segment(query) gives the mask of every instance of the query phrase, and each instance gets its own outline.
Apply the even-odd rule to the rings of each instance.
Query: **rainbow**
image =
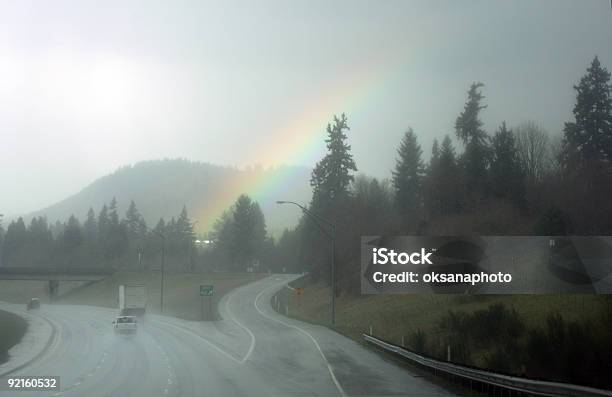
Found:
[[[363,70],[359,70],[343,79],[338,85],[331,88],[319,99],[315,105],[304,110],[301,115],[271,135],[273,144],[255,149],[246,164],[261,164],[262,159],[266,159],[266,166],[289,164],[313,164],[317,157],[322,157],[327,124],[332,122],[333,115],[346,114],[350,125],[351,121],[350,115],[358,112],[381,91],[379,67],[373,64]],[[275,191],[292,177],[291,167],[287,167],[285,172],[274,172],[274,178],[263,172],[240,172],[241,176],[228,181],[216,193],[214,199],[196,210],[195,217],[198,221],[198,232],[211,231],[215,221],[233,204],[240,194],[249,194],[255,201],[283,199],[273,195]]]

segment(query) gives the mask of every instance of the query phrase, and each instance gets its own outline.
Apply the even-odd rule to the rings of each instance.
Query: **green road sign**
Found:
[[[213,285],[200,285],[200,295],[203,296],[211,296],[213,295],[214,287]]]

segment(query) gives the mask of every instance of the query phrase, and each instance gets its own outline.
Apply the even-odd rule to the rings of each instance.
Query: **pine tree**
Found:
[[[465,145],[465,151],[462,157],[462,163],[466,179],[466,184],[469,190],[484,193],[486,189],[487,169],[489,161],[489,154],[488,137],[483,128],[483,124],[479,117],[481,111],[487,107],[482,104],[483,96],[479,89],[485,85],[479,82],[472,84],[468,92],[468,97],[463,112],[457,117],[455,125],[455,130],[457,138]]]
[[[593,60],[585,75],[581,79],[578,85],[573,86],[577,93],[575,106],[573,110],[575,121],[566,123],[564,130],[563,152],[565,165],[569,168],[584,168],[602,161],[608,164],[612,159],[612,104],[610,80],[610,72],[600,64],[597,55]]]
[[[154,232],[158,234],[165,235],[166,231],[166,223],[164,219],[162,218],[160,218],[154,229]]]
[[[258,258],[261,254],[267,237],[265,218],[258,203],[254,201],[251,206],[249,212],[250,223],[252,228],[251,235],[251,242],[254,255]]]
[[[422,202],[422,184],[425,171],[425,167],[421,158],[422,152],[420,145],[418,144],[416,135],[410,127],[406,132],[399,147],[395,169],[392,173],[392,180],[395,191],[395,202],[399,210],[402,215],[413,215],[420,209]]]
[[[439,160],[440,156],[440,149],[439,144],[437,138],[434,138],[434,140],[432,146],[432,151],[429,164],[429,168],[430,168],[436,164]]]
[[[346,133],[349,129],[346,115],[343,113],[340,117],[334,116],[334,125],[327,124],[327,137],[326,141],[328,152],[326,156],[320,161],[316,165],[312,173],[311,182],[313,189],[313,202],[321,203],[323,206],[332,205],[339,202],[348,196],[348,189],[350,184],[354,179],[352,172],[357,170],[356,165],[350,152],[351,147],[346,143],[347,137]]]
[[[243,194],[237,200],[233,207],[233,215],[231,220],[232,224],[228,229],[232,234],[232,247],[235,270],[244,270],[244,267],[252,265],[254,261],[260,259],[267,235],[264,216],[257,202],[252,201],[251,198]]]
[[[192,223],[190,222],[186,208],[185,204],[176,222],[176,231],[178,239],[182,244],[189,245],[193,243],[195,236]]]
[[[519,205],[523,204],[525,191],[524,186],[524,173],[521,165],[521,161],[512,130],[508,129],[504,121],[492,138],[492,150],[491,173],[492,190],[497,197],[509,199]]]
[[[18,264],[20,257],[27,242],[27,230],[23,220],[20,216],[16,221],[12,221],[7,228],[6,234],[4,238],[4,243],[2,251],[2,262],[4,266],[14,266]]]
[[[146,225],[142,216],[138,210],[134,201],[132,200],[126,212],[125,221],[126,228],[129,239],[133,241],[143,238],[146,231]]]
[[[108,208],[105,203],[99,212],[98,217],[98,233],[97,233],[100,244],[103,245],[105,240],[109,234],[110,226],[110,220],[108,214]]]
[[[448,215],[456,213],[460,210],[463,193],[455,150],[450,137],[446,135],[443,140],[439,150],[439,156],[437,161],[431,163],[427,177],[427,185],[425,202],[430,214],[435,215]]]
[[[90,207],[88,211],[86,220],[83,225],[83,229],[84,235],[85,240],[90,243],[95,242],[97,239],[98,232],[98,228],[94,210]]]
[[[119,219],[117,207],[117,202],[115,197],[113,197],[110,204],[108,208],[108,213],[110,224],[110,228],[114,231],[116,231],[119,225]]]
[[[250,213],[252,202],[250,198],[245,195],[241,195],[237,200],[234,207],[233,218],[234,229],[233,244],[233,248],[236,253],[237,265],[242,266],[247,266],[252,252],[250,241],[252,230],[252,226],[250,217]]]
[[[232,209],[223,212],[222,216],[216,220],[213,226],[213,230],[210,237],[214,243],[215,253],[220,264],[226,265],[230,269],[235,261],[234,242],[234,226]]]
[[[79,222],[77,218],[73,215],[71,215],[68,220],[67,224],[66,224],[62,238],[62,247],[65,253],[70,253],[80,246],[83,241],[83,237],[81,227]]]

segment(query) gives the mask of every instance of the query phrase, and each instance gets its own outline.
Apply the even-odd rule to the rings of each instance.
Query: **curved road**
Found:
[[[222,299],[219,308],[224,320],[216,322],[192,322],[164,316],[148,315],[135,338],[127,338],[114,335],[110,326],[117,310],[86,306],[44,305],[40,313],[56,327],[56,336],[48,350],[36,361],[12,375],[59,375],[61,379],[61,392],[19,392],[18,396],[89,396],[284,396],[450,396],[450,392],[402,369],[329,329],[289,319],[274,312],[270,305],[271,296],[295,276],[275,275],[234,290]],[[8,392],[0,392],[0,396],[12,395]]]

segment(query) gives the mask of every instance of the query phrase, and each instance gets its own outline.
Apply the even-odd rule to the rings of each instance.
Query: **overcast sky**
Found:
[[[410,126],[419,134],[423,150],[429,155],[432,139],[453,132],[454,120],[462,109],[469,83],[482,80],[488,107],[482,117],[490,133],[505,119],[510,125],[526,120],[536,120],[552,133],[558,133],[571,114],[574,98],[572,87],[597,53],[605,67],[612,70],[612,13],[609,0],[489,1],[255,1],[210,3],[202,1],[13,1],[0,2],[0,213],[13,214],[39,209],[74,193],[92,181],[122,165],[148,159],[175,157],[240,166],[256,163],[268,166],[282,163],[312,166],[324,153],[320,134],[333,114],[346,111],[351,128],[350,141],[360,172],[388,178],[402,133]]]

